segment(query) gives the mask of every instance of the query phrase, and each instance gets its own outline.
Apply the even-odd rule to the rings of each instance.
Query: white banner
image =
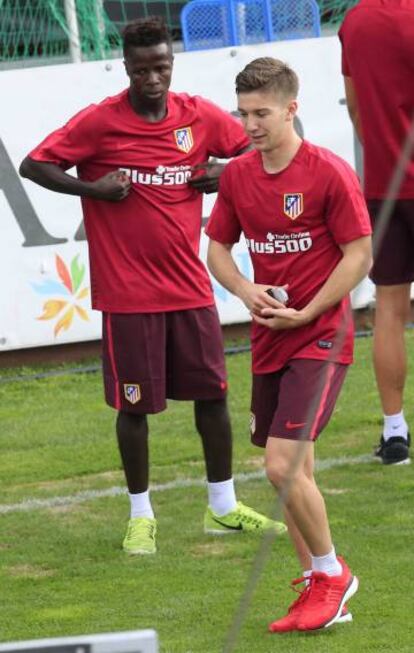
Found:
[[[2,228],[0,248],[0,273],[2,280],[0,303],[0,350],[98,339],[101,328],[100,314],[90,309],[88,257],[79,199],[51,192],[19,177],[17,171],[20,162],[48,133],[65,123],[72,115],[87,105],[119,92],[128,85],[122,60],[63,65],[0,72],[0,90],[2,99],[0,137],[0,209]],[[343,84],[340,68],[340,49],[337,37],[324,38],[176,54],[172,90],[205,96],[231,112],[236,109],[234,82],[236,74],[251,60],[260,56],[274,56],[288,62],[297,72],[301,81],[299,126],[308,140],[329,148],[347,160],[351,165],[355,164],[354,139],[344,100]],[[213,282],[222,324],[247,321],[249,316],[242,303]],[[244,243],[239,243],[234,250],[236,259],[244,274],[251,275],[250,261]],[[367,281],[353,295],[354,306],[366,305],[372,299],[372,284]],[[204,204],[204,217],[209,216],[215,196],[206,196]],[[205,260],[206,238],[202,235],[201,256]]]

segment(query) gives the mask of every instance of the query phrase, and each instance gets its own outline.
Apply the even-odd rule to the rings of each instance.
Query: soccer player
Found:
[[[409,464],[410,435],[403,411],[404,388],[406,382],[407,366],[404,332],[410,313],[410,291],[414,276],[414,159],[412,155],[397,193],[388,224],[382,226],[378,219],[383,202],[414,118],[414,90],[413,71],[414,49],[414,0],[361,0],[346,16],[339,33],[342,44],[342,69],[349,113],[363,147],[364,157],[364,191],[374,231],[374,241],[378,239],[371,276],[376,288],[376,303],[373,348],[374,369],[384,418],[382,434],[375,455],[385,464]]]
[[[81,197],[89,250],[93,307],[103,312],[103,369],[106,401],[118,411],[116,430],[131,503],[131,514],[122,548],[129,554],[150,554],[156,552],[156,524],[149,494],[148,428],[146,414],[164,411],[167,399],[194,400],[196,427],[201,437],[207,470],[209,504],[204,517],[204,528],[207,533],[221,534],[272,529],[279,533],[287,530],[283,523],[274,522],[236,501],[231,468],[232,438],[226,402],[227,385],[221,331],[207,270],[198,257],[201,225],[202,192],[216,189],[220,169],[215,166],[204,173],[192,172],[212,155],[225,158],[235,156],[250,144],[239,121],[203,98],[169,92],[173,62],[171,37],[163,20],[155,16],[129,24],[123,33],[124,66],[130,82],[129,89],[81,111],[37,146],[21,164],[20,174],[49,189]],[[65,172],[76,164],[78,178]]]
[[[330,418],[353,353],[353,328],[349,291],[367,274],[371,260],[371,243],[369,218],[356,175],[346,163],[329,151],[302,140],[295,131],[293,122],[297,109],[298,80],[294,71],[281,61],[271,58],[259,58],[248,64],[236,79],[238,107],[245,130],[255,148],[229,163],[220,179],[219,195],[207,227],[209,238],[208,266],[219,282],[241,299],[252,314],[252,443],[265,448],[265,465],[268,478],[281,494],[288,528],[305,575],[293,583],[305,582],[304,589],[285,616],[269,625],[272,632],[306,631],[329,627],[336,622],[350,620],[345,603],[357,591],[358,581],[342,558],[337,557],[331,536],[324,500],[314,478],[314,442]],[[231,254],[232,247],[243,231],[254,269],[254,283],[244,277],[237,268]],[[282,286],[289,294],[288,306],[270,296],[267,291],[274,286]]]

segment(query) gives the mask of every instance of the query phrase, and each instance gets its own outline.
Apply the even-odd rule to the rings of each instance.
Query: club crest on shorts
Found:
[[[174,135],[176,144],[179,150],[184,151],[182,152],[188,153],[192,148],[194,144],[191,127],[179,128],[181,129],[174,130]]]
[[[284,194],[284,214],[292,220],[294,220],[303,213],[304,208],[303,193],[290,193],[288,194]]]
[[[136,404],[141,398],[141,393],[139,384],[124,384],[124,393],[125,399],[131,403],[132,404]]]

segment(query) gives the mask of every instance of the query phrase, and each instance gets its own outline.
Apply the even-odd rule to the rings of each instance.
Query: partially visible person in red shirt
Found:
[[[231,431],[226,402],[227,385],[221,331],[208,274],[198,255],[201,226],[202,193],[215,191],[222,166],[206,164],[206,172],[199,171],[210,155],[223,158],[235,156],[250,145],[239,121],[207,100],[169,91],[173,62],[171,37],[163,20],[155,16],[129,24],[123,33],[124,64],[131,86],[117,95],[82,110],[63,127],[53,132],[24,159],[20,174],[53,191],[81,196],[89,252],[93,307],[103,312],[103,369],[106,401],[118,411],[116,430],[130,497],[131,511],[123,547],[128,554],[156,553],[156,523],[149,495],[148,427],[146,415],[166,409],[166,398],[195,401],[195,425],[201,436],[207,471],[209,503],[204,518],[204,531],[221,534],[269,529],[284,533],[286,527],[269,519],[236,501],[232,476]],[[78,178],[65,172],[76,165]]]
[[[385,464],[409,464],[410,435],[403,411],[403,399],[406,380],[406,355],[404,335],[405,326],[410,314],[410,298],[411,284],[414,280],[414,155],[405,169],[389,221],[383,234],[378,219],[392,176],[398,165],[401,154],[414,120],[414,0],[361,0],[354,8],[348,11],[339,32],[342,48],[342,67],[349,113],[363,147],[364,157],[364,189],[374,230],[378,235],[374,264],[370,275],[376,286],[376,309],[373,350],[374,367],[384,416],[383,432],[374,454]]]
[[[211,271],[221,284],[241,299],[252,314],[252,400],[251,435],[253,443],[264,448],[267,477],[282,496],[288,528],[304,573],[294,584],[304,582],[304,588],[285,616],[269,624],[270,631],[276,633],[317,630],[351,620],[346,603],[358,589],[358,581],[342,558],[337,557],[332,539],[324,500],[313,475],[315,441],[329,421],[353,354],[353,328],[349,292],[367,274],[371,261],[371,229],[365,203],[356,175],[346,163],[331,152],[302,140],[294,130],[294,119],[297,109],[298,80],[294,71],[281,61],[269,57],[252,60],[236,78],[238,108],[246,131],[255,149],[238,157],[228,164],[220,179],[219,195],[206,229],[210,239],[208,261]],[[242,232],[245,238],[254,269],[254,283],[243,277],[230,254]],[[268,293],[276,286],[284,288],[290,297],[286,306]]]

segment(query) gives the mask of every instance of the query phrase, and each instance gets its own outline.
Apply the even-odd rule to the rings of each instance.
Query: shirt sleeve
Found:
[[[328,227],[337,245],[345,244],[371,234],[372,232],[368,211],[358,178],[350,166],[343,160],[337,159],[336,165],[332,169],[327,191],[326,218]]]
[[[345,35],[346,31],[345,27],[345,23],[343,23],[338,33],[342,48],[341,63],[341,67],[343,76],[351,77],[351,73],[348,59],[347,55],[346,40]]]
[[[199,98],[203,111],[203,120],[205,125],[208,130],[208,145],[209,155],[221,158],[231,158],[250,145],[250,140],[246,135],[240,120],[211,102],[202,98]]]
[[[35,148],[29,153],[29,157],[37,161],[53,163],[66,170],[81,163],[95,154],[97,150],[99,141],[99,126],[95,118],[95,113],[96,105],[91,105],[74,116],[62,127],[54,131],[50,134]]]
[[[217,241],[223,244],[232,244],[238,242],[241,234],[241,227],[235,209],[233,201],[230,177],[231,175],[231,162],[225,169],[220,178],[218,195],[210,217],[205,229],[206,234],[213,240]]]

